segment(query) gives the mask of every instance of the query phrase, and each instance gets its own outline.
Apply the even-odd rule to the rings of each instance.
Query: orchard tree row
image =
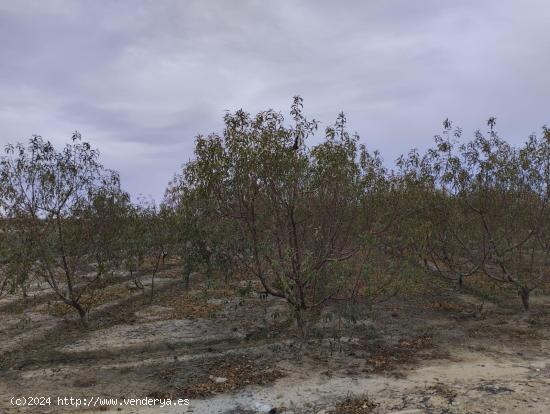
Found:
[[[406,281],[412,271],[427,278],[436,276],[464,289],[472,278],[481,278],[517,294],[524,308],[529,310],[531,291],[546,289],[550,280],[550,216],[549,211],[550,159],[550,131],[544,127],[540,137],[533,135],[519,148],[511,145],[496,135],[494,117],[488,120],[486,134],[479,131],[467,142],[462,131],[447,120],[433,147],[421,154],[416,149],[398,159],[393,169],[386,167],[377,151],[371,152],[348,130],[343,112],[321,135],[318,122],[305,117],[300,96],[295,98],[287,121],[279,111],[267,110],[254,116],[241,110],[226,115],[223,133],[196,137],[195,156],[170,183],[161,206],[143,199],[133,203],[121,187],[118,174],[101,166],[98,152],[75,133],[70,144],[60,150],[37,135],[24,144],[8,145],[0,162],[0,292],[25,294],[34,287],[46,284],[60,301],[74,308],[86,325],[89,310],[82,298],[101,287],[103,279],[116,276],[128,278],[145,291],[140,278],[145,270],[150,277],[148,297],[153,298],[155,277],[168,255],[182,268],[182,283],[188,288],[190,275],[196,271],[227,281],[234,277],[257,279],[262,293],[286,300],[302,333],[306,332],[308,311],[317,310],[329,303],[367,301]]]

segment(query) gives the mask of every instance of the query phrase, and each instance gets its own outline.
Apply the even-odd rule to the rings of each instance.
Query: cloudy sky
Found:
[[[307,114],[328,125],[340,110],[345,110],[351,127],[371,149],[379,149],[388,163],[412,147],[425,148],[440,130],[442,120],[448,116],[468,132],[484,127],[486,118],[496,115],[498,131],[512,142],[519,143],[550,120],[550,2],[546,0],[501,1],[470,0],[260,1],[233,0],[155,1],[0,0],[0,144],[24,140],[37,133],[60,145],[68,141],[72,131],[78,130],[95,146],[100,148],[104,164],[121,172],[124,185],[134,195],[141,193],[160,199],[169,179],[192,155],[195,135],[221,130],[224,111],[243,108],[251,112],[271,108],[287,113],[293,94],[303,95]]]

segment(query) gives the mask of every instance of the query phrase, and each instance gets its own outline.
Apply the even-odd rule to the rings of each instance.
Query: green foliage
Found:
[[[182,258],[184,263],[183,270],[183,277],[185,285],[189,288],[189,279],[192,272],[197,271],[205,271],[208,277],[212,277],[214,271],[224,272],[226,283],[233,272],[236,264],[234,257],[239,253],[239,240],[235,236],[236,232],[232,223],[216,221],[217,214],[209,200],[205,197],[191,184],[189,176],[185,170],[181,175],[176,176],[167,189],[165,197],[165,205],[173,210],[174,218],[174,229],[176,235],[174,245],[176,254]]]
[[[0,161],[0,210],[3,211],[8,264],[3,269],[10,281],[12,291],[19,287],[24,291],[31,282],[46,281],[60,299],[77,310],[84,322],[89,311],[79,303],[83,293],[92,288],[114,258],[112,252],[117,250],[111,246],[114,233],[113,212],[127,201],[127,197],[120,189],[118,174],[109,170],[105,170],[99,162],[99,153],[81,140],[80,134],[74,133],[71,143],[58,152],[50,142],[38,136],[31,138],[27,144],[8,145]],[[93,259],[97,260],[95,277],[88,277],[87,267]]]
[[[373,297],[394,293],[430,273],[456,283],[464,290],[499,296],[503,288],[518,292],[526,309],[533,289],[548,287],[550,258],[550,130],[544,126],[542,137],[530,136],[526,143],[516,149],[498,136],[494,116],[487,121],[488,132],[477,131],[471,141],[463,141],[463,131],[445,119],[443,133],[435,137],[435,145],[424,153],[414,150],[396,160],[396,170],[387,171],[378,152],[369,152],[349,130],[343,112],[310,146],[307,142],[319,132],[319,123],[304,116],[302,99],[295,96],[290,112],[290,122],[273,109],[252,115],[242,110],[224,116],[224,132],[196,138],[195,158],[170,183],[161,206],[147,199],[133,204],[120,186],[118,174],[102,167],[98,153],[75,132],[71,143],[60,150],[37,135],[26,144],[8,145],[0,161],[0,292],[26,292],[33,283],[46,282],[64,303],[73,307],[85,321],[88,310],[81,303],[82,294],[94,289],[105,275],[123,267],[132,277],[137,271],[151,270],[151,300],[156,276],[168,254],[183,261],[183,280],[188,288],[192,272],[203,272],[208,284],[227,283],[234,274],[258,279],[262,292],[285,299],[301,330],[305,329],[305,312],[334,302],[345,303],[343,310],[350,319],[360,302],[368,310]],[[252,294],[252,283],[239,290],[242,297]]]
[[[317,122],[306,119],[302,112],[302,99],[296,96],[291,109],[293,126],[286,126],[282,115],[270,110],[253,116],[241,110],[225,116],[225,129],[223,135],[198,136],[196,146],[196,159],[186,166],[183,174],[186,184],[185,196],[191,195],[199,200],[199,204],[208,208],[209,229],[214,229],[214,234],[232,235],[241,246],[238,258],[241,266],[259,279],[266,293],[285,298],[294,310],[299,322],[303,311],[320,306],[330,299],[347,294],[348,281],[338,277],[339,273],[331,271],[340,263],[350,259],[362,248],[365,233],[370,232],[379,223],[370,211],[376,191],[384,180],[384,172],[377,154],[370,155],[364,147],[358,145],[358,136],[347,133],[345,116],[340,113],[334,126],[326,128],[324,141],[310,148],[306,146],[306,141],[317,129]]]
[[[435,147],[429,150],[423,158],[410,157],[401,164],[404,177],[414,177],[414,186],[424,188],[422,195],[422,212],[415,217],[420,224],[415,227],[421,230],[417,237],[424,233],[424,241],[419,243],[426,264],[445,278],[458,280],[460,285],[470,276],[481,274],[498,283],[508,285],[519,292],[524,306],[528,309],[530,292],[540,286],[549,283],[547,273],[550,262],[549,202],[550,174],[550,144],[545,127],[543,139],[532,135],[522,147],[514,148],[499,137],[495,131],[495,117],[488,120],[490,131],[485,135],[477,131],[473,140],[461,144],[462,129],[454,128],[449,121],[445,122],[443,135],[435,137]]]
[[[123,262],[126,269],[132,274],[137,270],[144,267],[147,261],[151,270],[151,282],[150,301],[152,301],[154,293],[154,283],[157,273],[175,244],[178,233],[174,227],[176,223],[176,217],[173,210],[164,205],[157,207],[153,200],[141,199],[127,210],[125,229],[123,234],[122,253],[124,258]],[[142,284],[136,280],[136,285],[143,289]]]

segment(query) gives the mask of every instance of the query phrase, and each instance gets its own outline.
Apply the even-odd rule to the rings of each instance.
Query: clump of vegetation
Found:
[[[284,373],[274,368],[267,362],[262,363],[244,356],[238,357],[228,357],[221,360],[217,359],[215,360],[203,361],[200,368],[197,373],[190,375],[187,365],[183,374],[187,377],[182,385],[176,387],[177,389],[175,396],[184,396],[187,398],[199,398],[213,395],[214,394],[231,392],[244,387],[252,385],[263,385],[268,384],[284,376]],[[182,373],[180,368],[173,368],[167,372],[164,370],[161,375],[163,379],[171,383],[177,383],[179,379],[178,376]]]
[[[370,413],[379,405],[367,397],[361,398],[353,398],[349,397],[336,404],[336,406],[334,410],[329,411],[329,413],[334,414],[351,414]]]
[[[367,360],[368,366],[368,370],[374,372],[380,372],[396,368],[402,365],[413,361],[420,356],[421,352],[431,349],[434,346],[432,337],[427,335],[423,335],[414,338],[406,339],[402,338],[397,343],[392,345],[384,344],[376,344]]]

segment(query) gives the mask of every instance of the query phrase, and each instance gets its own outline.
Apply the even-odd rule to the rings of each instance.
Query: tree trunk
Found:
[[[301,306],[296,306],[295,309],[295,313],[297,325],[300,335],[302,339],[305,339],[306,335],[306,329],[304,317],[304,308],[303,310]]]
[[[520,291],[519,293],[522,301],[523,306],[525,311],[528,311],[529,309],[530,292],[531,292],[529,288],[523,287]]]
[[[192,271],[192,267],[190,263],[190,260],[188,259],[185,264],[183,272],[183,277],[184,287],[187,291],[189,289],[190,283],[190,278]]]
[[[152,276],[151,283],[151,290],[149,299],[149,303],[151,304],[153,300],[154,292],[154,283],[156,271],[154,271]]]
[[[71,304],[77,311],[79,314],[81,322],[83,326],[83,327],[88,328],[89,324],[88,323],[88,313],[79,303],[72,301]]]
[[[153,299],[154,291],[154,283],[156,274],[160,266],[161,258],[162,254],[161,254],[157,256],[157,259],[154,270],[153,270],[151,282],[151,292],[150,296],[149,303],[152,303]]]
[[[207,260],[207,279],[209,279],[209,281],[212,277],[212,268],[211,255],[208,255]]]

